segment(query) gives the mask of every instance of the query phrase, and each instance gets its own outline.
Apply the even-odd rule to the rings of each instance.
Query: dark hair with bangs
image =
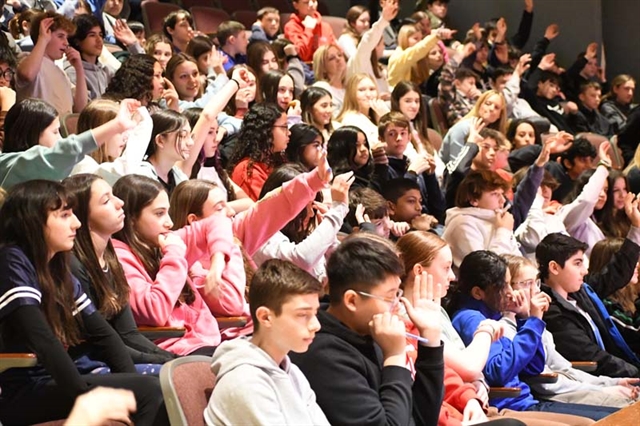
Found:
[[[80,316],[74,319],[73,310],[75,306],[74,291],[69,262],[69,252],[56,252],[52,257],[45,237],[48,218],[53,212],[73,209],[74,201],[61,183],[45,180],[32,180],[15,185],[11,188],[0,211],[0,246],[14,245],[20,248],[33,264],[42,295],[41,306],[46,319],[58,339],[65,345],[73,345],[80,342],[80,327],[78,323]]]

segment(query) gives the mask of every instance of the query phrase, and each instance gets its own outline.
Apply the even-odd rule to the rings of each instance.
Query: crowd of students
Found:
[[[169,422],[158,378],[162,365],[185,355],[208,355],[217,381],[203,417],[206,424],[355,424],[452,425],[492,422],[505,425],[588,425],[636,401],[640,395],[640,322],[638,276],[640,253],[640,148],[640,108],[634,104],[635,79],[627,74],[609,78],[598,64],[598,44],[590,43],[565,70],[547,50],[561,29],[551,22],[531,52],[524,52],[534,20],[534,0],[526,0],[518,31],[510,36],[505,18],[491,19],[468,30],[447,28],[448,0],[419,0],[411,17],[400,21],[398,0],[381,0],[377,11],[356,5],[347,11],[345,32],[336,35],[318,11],[317,0],[291,0],[295,13],[284,23],[277,8],[261,8],[251,29],[236,21],[221,22],[215,35],[198,33],[189,10],[181,9],[165,16],[162,33],[144,34],[136,1],[65,1],[7,4],[0,41],[0,353],[35,353],[38,366],[0,372],[0,424],[31,424],[60,419],[97,425],[107,420],[163,425]],[[182,336],[150,340],[137,329],[142,326],[184,328]],[[219,317],[247,316],[246,326],[220,329]],[[519,387],[519,396],[492,397],[490,387]],[[591,374],[572,367],[578,360],[598,363]],[[557,373],[557,381],[540,380],[543,373]],[[68,131],[73,114],[77,115],[76,132]]]

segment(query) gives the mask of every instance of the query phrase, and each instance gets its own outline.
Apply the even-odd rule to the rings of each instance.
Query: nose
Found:
[[[164,227],[169,230],[173,227],[173,222],[168,214],[166,216],[165,224],[164,222]]]
[[[452,269],[449,270],[448,278],[450,282],[456,280],[456,277]]]
[[[80,228],[81,226],[81,222],[80,222],[75,214],[73,214],[73,219],[71,227],[74,231]]]
[[[320,330],[321,328],[320,322],[319,321],[316,315],[313,315],[312,319],[310,320],[309,325],[308,327],[309,331],[316,332]]]
[[[123,208],[124,204],[123,200],[117,197],[114,197],[114,202],[115,204],[117,209],[119,210]]]

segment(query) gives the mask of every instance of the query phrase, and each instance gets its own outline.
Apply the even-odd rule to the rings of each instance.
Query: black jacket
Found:
[[[639,373],[638,366],[633,364],[609,331],[609,325],[598,309],[589,295],[588,289],[583,285],[579,291],[568,295],[575,301],[580,308],[588,313],[596,325],[600,333],[606,350],[602,350],[598,345],[591,326],[585,317],[571,304],[548,287],[543,286],[543,290],[553,298],[549,308],[543,317],[548,329],[553,335],[557,350],[567,359],[574,361],[596,361],[598,365],[594,375],[604,375],[614,377],[638,377]],[[601,299],[606,297],[625,285],[630,281],[640,254],[640,246],[626,238],[620,251],[615,254],[607,266],[600,273],[587,275],[585,281]]]
[[[613,130],[608,120],[597,110],[589,110],[580,102],[578,102],[579,111],[575,114],[571,114],[568,118],[568,121],[574,133],[589,132],[608,137],[613,136]]]
[[[317,315],[322,327],[306,353],[290,353],[290,358],[304,373],[316,395],[317,401],[332,425],[437,425],[440,408],[444,392],[443,383],[444,375],[443,346],[432,348],[419,345],[417,359],[415,364],[416,374],[413,381],[410,371],[404,367],[392,366],[383,367],[383,359],[380,347],[368,336],[361,336],[322,309]]]

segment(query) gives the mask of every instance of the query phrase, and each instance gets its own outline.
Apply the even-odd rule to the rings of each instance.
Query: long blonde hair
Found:
[[[428,55],[427,55],[416,62],[411,68],[411,81],[420,84],[428,79],[430,74],[430,71],[428,59]],[[413,24],[406,24],[401,27],[398,34],[398,47],[403,50],[409,49],[409,38],[415,34],[421,32],[417,25]]]
[[[357,88],[359,83],[368,78],[377,89],[376,83],[370,75],[363,73],[358,73],[351,76],[346,82],[345,95],[342,109],[337,118],[338,123],[342,121],[346,113],[355,111],[358,112],[360,111],[357,99]],[[370,107],[368,114],[366,114],[373,123],[377,125],[380,117],[378,117],[374,110]]]
[[[337,49],[340,54],[344,56],[342,50],[336,43],[321,46],[317,49],[313,56],[313,68],[315,75],[316,81],[325,81],[329,82],[329,77],[327,73],[326,66],[327,58],[329,53],[329,49],[333,47]],[[345,84],[346,76],[346,66],[345,66],[341,80],[342,84]]]
[[[500,132],[506,136],[508,124],[506,105],[506,101],[504,97],[501,93],[494,90],[489,90],[480,95],[480,96],[475,104],[471,110],[464,118],[470,118],[479,117],[479,110],[482,104],[490,97],[494,95],[499,96],[502,103],[501,113],[499,119],[495,122],[487,125],[487,127],[496,130]]]

